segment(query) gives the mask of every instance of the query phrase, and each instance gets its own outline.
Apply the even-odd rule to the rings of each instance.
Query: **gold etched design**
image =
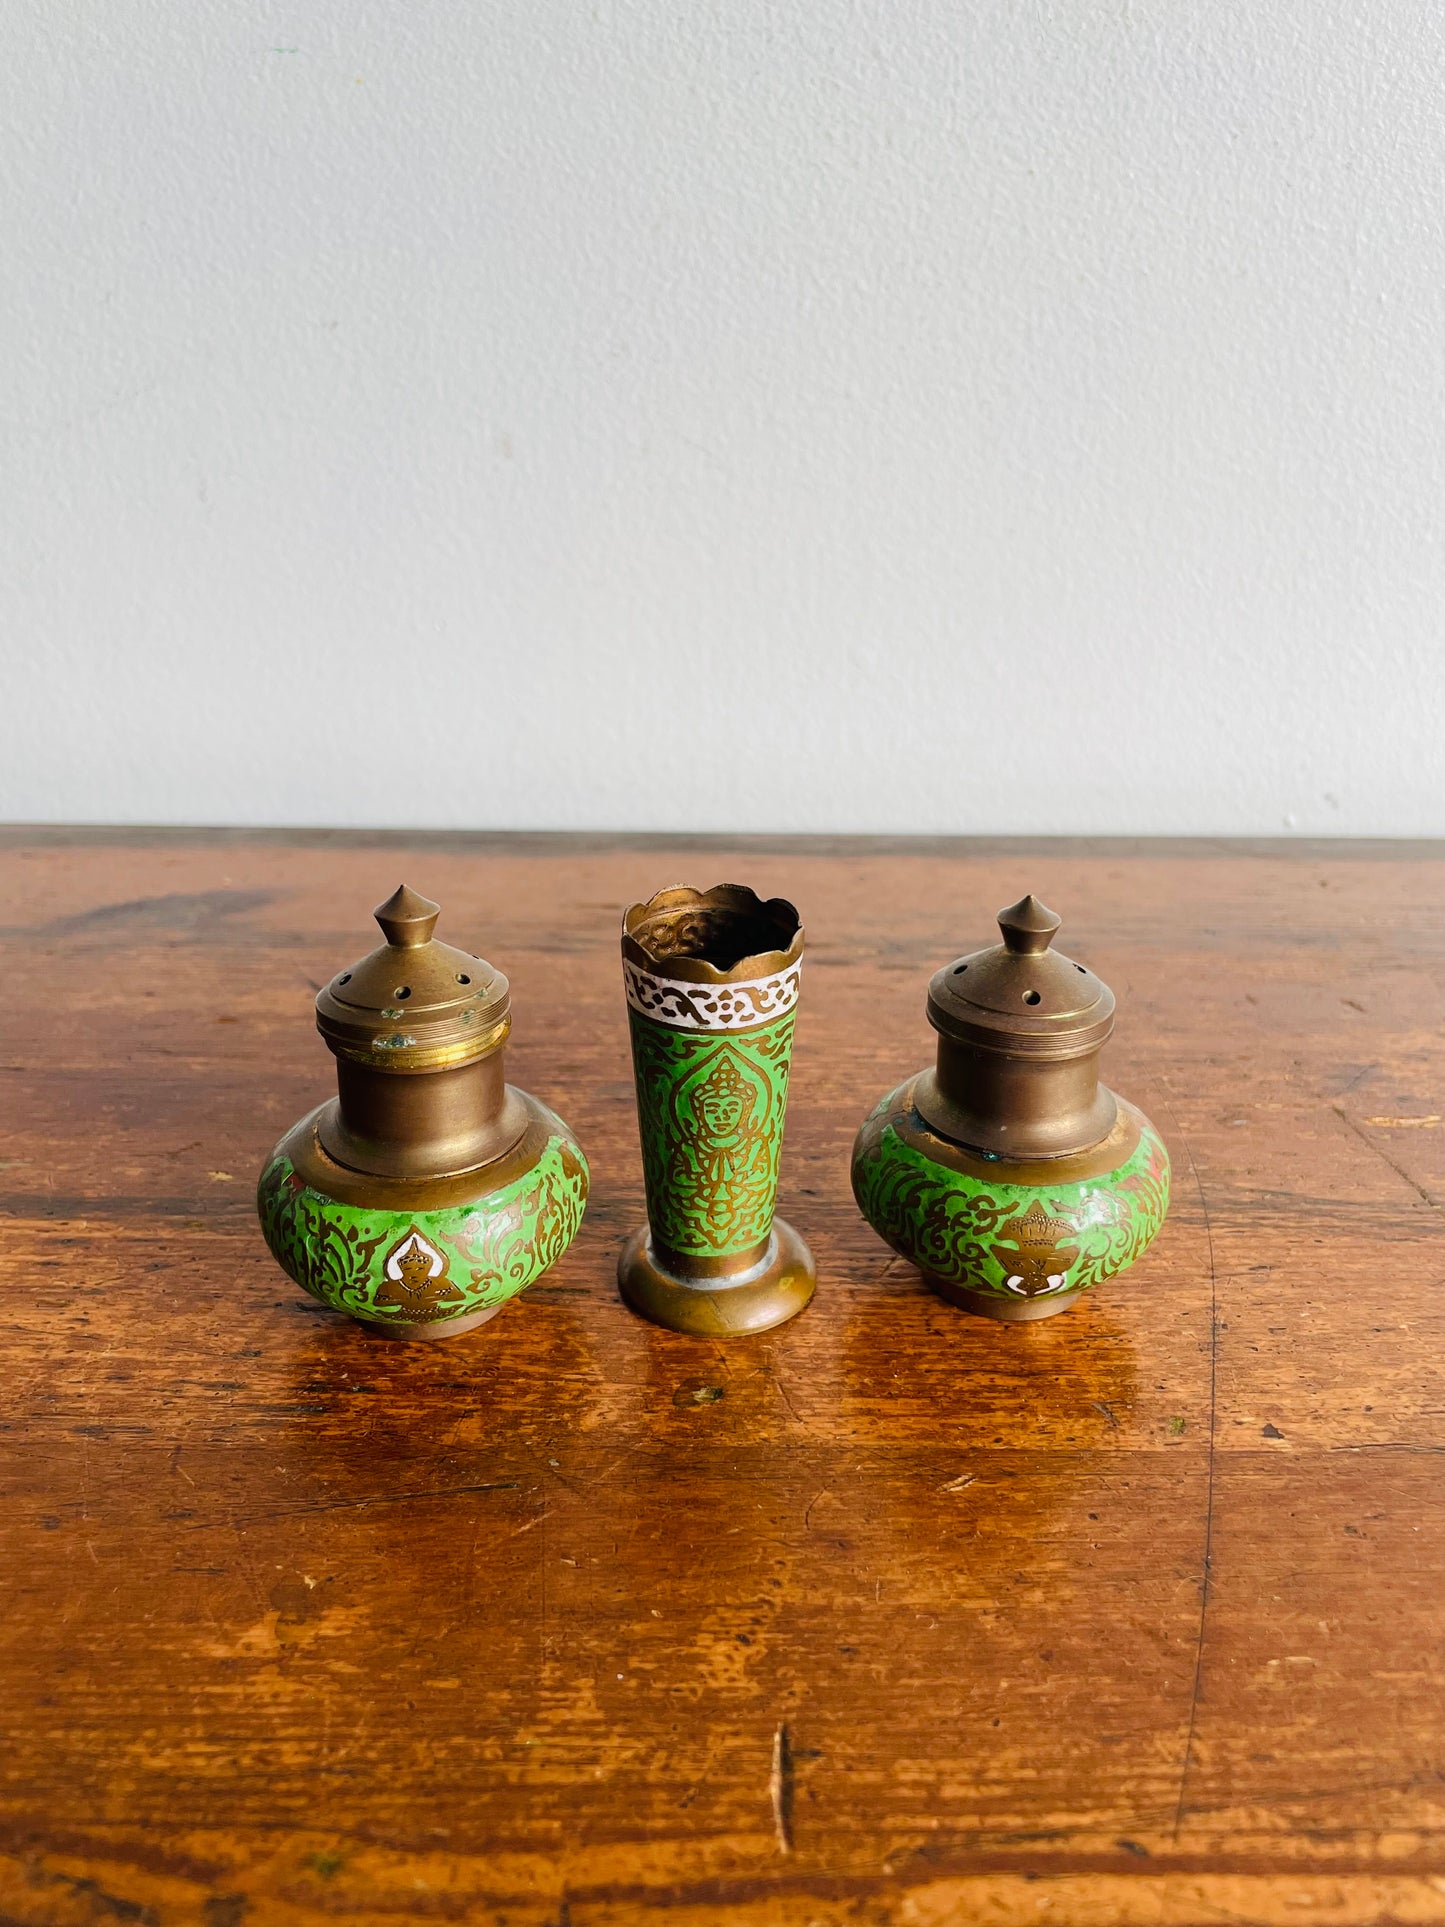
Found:
[[[765,1244],[772,1229],[794,1017],[791,1011],[764,1026],[726,1037],[710,1037],[652,1022],[634,1011],[630,1015],[649,1221],[655,1238],[675,1252],[721,1258]]]
[[[385,1295],[378,1295],[375,1309],[380,1315],[403,1318],[410,1322],[427,1322],[455,1315],[466,1300],[466,1293],[447,1277],[447,1258],[415,1226],[391,1248],[384,1262]]]
[[[1043,1183],[1027,1182],[1016,1175],[973,1173],[934,1160],[915,1141],[924,1124],[911,1106],[912,1080],[885,1097],[865,1122],[855,1142],[852,1175],[854,1193],[866,1219],[890,1246],[928,1275],[975,1291],[1010,1298],[1071,1293],[1094,1287],[1127,1268],[1147,1249],[1165,1219],[1169,1197],[1169,1158],[1161,1139],[1145,1119],[1130,1155],[1113,1170]],[[1022,1290],[1030,1278],[1046,1292]],[[908,1138],[897,1128],[907,1120]]]
[[[801,960],[773,975],[752,981],[705,984],[659,976],[623,958],[626,998],[632,1010],[672,1028],[719,1033],[746,1030],[793,1010],[800,992]]]
[[[588,1171],[581,1149],[553,1114],[533,1105],[550,1132],[542,1155],[518,1176],[472,1200],[415,1213],[346,1202],[311,1188],[282,1150],[271,1158],[258,1185],[258,1204],[265,1241],[284,1270],[319,1301],[364,1320],[379,1319],[402,1325],[446,1317],[495,1306],[520,1292],[561,1256],[577,1233],[588,1196]],[[408,1294],[402,1257],[408,1257],[412,1288]],[[422,1317],[411,1318],[407,1301],[418,1301]]]
[[[691,1144],[680,1140],[674,1143],[669,1179],[679,1194],[688,1198],[711,1246],[725,1248],[769,1212],[775,1188],[774,1157],[758,1120],[759,1090],[740,1074],[734,1058],[724,1055],[692,1093],[691,1107],[696,1133]]]
[[[1067,1242],[1076,1236],[1076,1227],[1067,1219],[1047,1215],[1036,1197],[1025,1213],[1009,1220],[999,1227],[1000,1241],[990,1248],[1004,1275],[1005,1288],[1019,1296],[1029,1298],[1064,1289],[1070,1267],[1077,1263],[1081,1254],[1078,1244]]]

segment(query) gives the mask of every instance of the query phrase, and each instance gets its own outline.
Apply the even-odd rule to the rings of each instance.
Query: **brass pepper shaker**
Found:
[[[281,1267],[313,1296],[380,1332],[396,1337],[439,1338],[463,1333],[489,1320],[565,1251],[580,1225],[589,1187],[586,1161],[572,1132],[548,1108],[503,1081],[503,1050],[511,1025],[509,981],[486,961],[433,939],[440,906],[402,886],[374,913],[387,942],[329,982],[316,997],[316,1025],[336,1059],[338,1094],[298,1122],[278,1143],[259,1180],[258,1207],[265,1239]]]
[[[1114,1026],[1114,995],[1089,969],[1050,948],[1061,919],[1030,895],[998,914],[1003,943],[968,955],[936,973],[929,986],[926,1014],[938,1037],[936,1066],[915,1075],[883,1099],[860,1128],[853,1151],[852,1180],[857,1203],[870,1224],[945,1297],[973,1312],[1008,1321],[1033,1320],[1066,1309],[1086,1290],[1117,1274],[1143,1253],[1163,1223],[1169,1196],[1169,1154],[1148,1118],[1098,1082],[1098,1057]]]

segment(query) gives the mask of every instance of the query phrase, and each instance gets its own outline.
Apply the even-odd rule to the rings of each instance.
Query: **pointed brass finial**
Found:
[[[1047,950],[1063,920],[1029,893],[1016,903],[999,912],[997,919],[1007,949],[1014,954],[1040,954]]]
[[[438,904],[414,892],[403,884],[373,913],[389,944],[404,948],[420,947],[430,941],[441,910]]]

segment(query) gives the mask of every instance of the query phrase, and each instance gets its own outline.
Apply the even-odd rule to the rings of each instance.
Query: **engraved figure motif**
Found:
[[[648,1213],[654,1235],[673,1250],[705,1256],[727,1256],[764,1244],[771,1232],[785,1109],[793,1020],[791,1011],[764,1028],[724,1038],[708,1037],[652,1022],[633,1010],[632,1030]]]
[[[756,1117],[760,1092],[741,1075],[732,1057],[723,1054],[705,1079],[690,1093],[695,1132],[678,1136],[673,1145],[669,1175],[680,1196],[689,1199],[713,1242],[724,1244],[740,1234],[770,1203],[774,1180],[773,1161]]]
[[[381,1269],[390,1293],[378,1295],[375,1310],[385,1316],[405,1317],[409,1322],[428,1322],[457,1314],[467,1295],[447,1277],[447,1258],[413,1226],[390,1250]]]
[[[1081,1256],[1079,1245],[1065,1242],[1076,1234],[1074,1225],[1067,1219],[1047,1215],[1036,1197],[1025,1214],[1010,1219],[998,1228],[1001,1241],[990,1248],[1003,1273],[1006,1288],[1017,1295],[1030,1298],[1065,1288],[1068,1270]]]

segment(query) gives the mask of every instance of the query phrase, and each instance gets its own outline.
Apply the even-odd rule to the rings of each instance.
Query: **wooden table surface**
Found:
[[[1445,855],[1439,847],[781,842],[12,831],[0,835],[6,993],[0,1024],[0,1214],[3,1218],[0,1921],[161,1927],[470,1920],[514,1927],[801,1927],[1045,1923],[1113,1927],[1445,1921],[1445,1225]],[[274,1138],[333,1085],[310,1009],[314,987],[376,941],[369,912],[401,879],[443,901],[442,933],[505,968],[515,997],[509,1076],[562,1111],[590,1151],[594,1197],[572,1253],[485,1330],[435,1347],[390,1344],[309,1302],[270,1261],[253,1218],[253,1180]],[[1147,1259],[1064,1317],[1029,1327],[979,1321],[936,1301],[860,1220],[847,1187],[850,1138],[874,1099],[931,1056],[922,999],[934,967],[991,939],[993,911],[1031,889],[1065,916],[1060,945],[1100,971],[1120,1000],[1105,1075],[1156,1118],[1175,1158],[1174,1211]],[[620,1305],[612,1267],[642,1195],[616,937],[621,905],[666,883],[731,879],[795,899],[809,930],[781,1204],[813,1244],[821,1280],[813,1308],[777,1333],[725,1345],[652,1330]]]

